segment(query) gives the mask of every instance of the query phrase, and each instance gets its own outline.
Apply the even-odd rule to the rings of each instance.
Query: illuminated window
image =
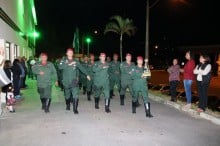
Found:
[[[14,45],[14,58],[17,58],[18,56],[18,49],[17,45]]]
[[[6,50],[5,55],[7,56],[5,56],[7,60],[10,60],[11,59],[10,52],[10,44],[11,43],[7,42],[5,44],[5,52]]]

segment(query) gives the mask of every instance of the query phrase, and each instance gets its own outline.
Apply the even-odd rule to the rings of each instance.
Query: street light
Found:
[[[88,37],[86,38],[87,46],[87,55],[89,55],[89,49],[91,41],[92,41],[90,37]]]

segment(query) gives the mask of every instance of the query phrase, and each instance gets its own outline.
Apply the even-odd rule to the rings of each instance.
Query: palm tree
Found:
[[[116,16],[113,16],[110,18],[110,22],[107,24],[106,25],[104,33],[105,35],[108,32],[112,32],[116,33],[120,35],[120,53],[121,63],[122,61],[122,47],[123,35],[126,34],[129,36],[135,35],[134,34],[136,30],[136,28],[133,24],[133,20],[132,20],[128,18],[122,18],[121,16],[117,15]]]

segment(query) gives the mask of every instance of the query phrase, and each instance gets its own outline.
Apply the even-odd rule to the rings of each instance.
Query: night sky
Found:
[[[106,24],[111,16],[115,15],[119,15],[133,19],[134,23],[137,28],[135,36],[129,38],[125,34],[123,43],[124,53],[129,52],[136,54],[134,55],[144,54],[145,28],[146,8],[145,10],[146,0],[77,0],[35,0],[38,20],[37,30],[41,33],[41,37],[37,41],[37,53],[42,51],[47,52],[53,57],[58,57],[65,53],[66,48],[71,47],[73,39],[75,28],[78,27],[81,35],[87,36],[88,35],[92,37],[91,52],[97,53],[105,51],[109,56],[114,52],[119,52],[119,37],[115,34],[109,33],[104,36],[103,31]],[[220,24],[219,20],[220,12],[218,0],[160,0],[157,5],[150,10],[150,45],[151,47],[157,44],[161,46],[164,45],[169,48],[184,45],[205,45],[220,44]],[[94,30],[98,30],[99,34],[93,34]],[[151,0],[150,2],[152,3],[157,0]],[[84,44],[84,48],[86,48],[86,44]]]

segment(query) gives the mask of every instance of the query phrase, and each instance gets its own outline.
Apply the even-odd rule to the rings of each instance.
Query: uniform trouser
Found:
[[[149,101],[148,94],[148,87],[147,86],[143,86],[137,89],[134,88],[133,91],[133,95],[132,100],[133,102],[137,102],[139,94],[141,94],[143,99],[144,103],[147,103]]]
[[[118,78],[114,76],[115,77],[111,77],[110,82],[110,90],[114,90],[114,89],[115,84],[120,92],[120,90],[121,86],[120,88],[121,84],[120,86],[120,78]]]
[[[79,87],[69,87],[71,88],[64,87],[64,95],[66,100],[70,99],[72,97],[73,98],[78,99],[79,91]]]
[[[175,94],[177,94],[176,89],[179,82],[178,80],[173,80],[175,81],[170,81],[170,90],[171,98],[174,99],[175,99],[177,95]]]
[[[132,91],[133,93],[132,88],[132,81],[130,80],[123,79],[122,78],[121,83],[120,95],[125,95],[127,87],[128,89],[129,87],[129,91],[132,96],[133,96],[132,93],[133,95]]]
[[[87,80],[86,88],[87,92],[91,92],[93,87],[93,80],[91,79],[92,80]]]
[[[207,105],[208,99],[207,95],[208,87],[209,84],[207,83],[203,83],[199,81],[197,83],[198,88],[199,102],[199,108],[203,109],[204,111],[206,109]]]
[[[87,79],[85,75],[81,75],[81,78],[80,79],[83,86],[86,86],[87,82]]]
[[[100,97],[100,96],[103,92],[104,94],[105,99],[109,99],[109,95],[110,97],[109,93],[110,91],[109,82],[104,82],[101,84],[95,84],[94,82],[94,96],[96,97]]]
[[[38,87],[38,93],[40,94],[40,98],[42,99],[51,98],[52,88],[52,87],[50,84],[49,86],[42,88],[43,87]]]

